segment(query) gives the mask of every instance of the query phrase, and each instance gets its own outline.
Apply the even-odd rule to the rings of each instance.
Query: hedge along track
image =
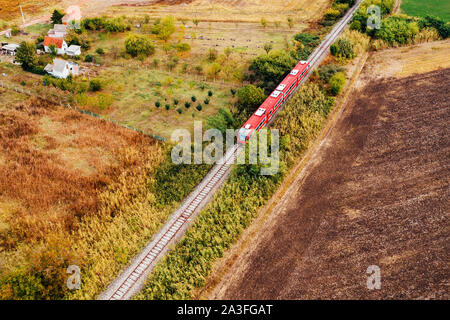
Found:
[[[197,215],[205,206],[214,194],[216,190],[222,186],[231,171],[231,167],[235,162],[240,151],[243,149],[241,145],[236,145],[227,151],[223,159],[216,164],[202,181],[188,197],[177,211],[173,213],[169,221],[163,228],[145,248],[115,280],[110,285],[98,298],[102,300],[127,300],[140,291],[145,284],[145,280],[156,264],[164,255],[169,249],[170,245],[177,242],[185,233],[187,229]],[[309,72],[302,80],[300,84],[303,84],[309,76],[311,71],[318,66],[323,59],[328,54],[328,50],[331,45],[343,31],[363,0],[358,0],[355,5],[351,8],[325,38],[320,45],[313,53],[309,60],[311,66]]]

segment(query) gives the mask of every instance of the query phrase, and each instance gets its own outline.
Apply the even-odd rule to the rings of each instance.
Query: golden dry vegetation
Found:
[[[20,15],[20,10],[19,5],[21,5],[24,12],[24,14],[35,14],[41,11],[43,8],[57,4],[60,0],[29,0],[25,1],[13,0],[0,0],[0,19],[7,20],[17,19]]]
[[[34,98],[27,100],[18,95],[1,91],[2,101],[9,101],[8,105],[0,104],[0,215],[0,278],[17,277],[18,265],[28,282],[50,265],[55,271],[54,279],[39,279],[44,289],[38,291],[44,298],[56,298],[66,294],[65,289],[55,290],[52,284],[59,285],[67,264],[91,265],[89,270],[102,271],[105,277],[111,276],[134,252],[130,247],[137,251],[138,235],[150,235],[156,231],[164,219],[163,212],[144,207],[155,198],[148,188],[153,170],[163,160],[163,153],[160,145],[152,139],[104,121],[82,115],[77,112],[52,105]],[[13,291],[14,280],[8,279],[8,284],[1,286],[0,295],[3,298],[28,297]],[[141,233],[130,235],[135,228],[140,228]],[[95,280],[91,282],[87,274],[85,282],[97,284]],[[42,296],[30,295],[35,299]]]
[[[400,77],[406,77],[416,73],[418,74],[425,73],[439,69],[450,68],[450,61],[448,57],[450,54],[450,40],[445,40],[443,41],[436,41],[419,44],[408,47],[383,50],[379,52],[375,52],[372,57],[373,64],[372,67],[372,74],[377,78],[389,76]]]

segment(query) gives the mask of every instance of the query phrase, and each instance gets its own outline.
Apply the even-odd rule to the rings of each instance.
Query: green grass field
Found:
[[[402,0],[401,8],[403,12],[411,16],[417,16],[424,17],[429,14],[437,16],[441,18],[446,21],[450,21],[450,1],[446,0]]]

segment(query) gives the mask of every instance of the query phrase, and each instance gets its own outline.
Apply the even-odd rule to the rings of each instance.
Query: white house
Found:
[[[67,34],[67,26],[63,24],[55,24],[53,29],[52,29],[48,31],[48,35],[49,37],[58,38],[65,38],[65,37]]]
[[[69,56],[73,57],[74,56],[80,56],[81,54],[81,46],[75,45],[70,45],[66,51],[66,54]]]
[[[1,53],[7,55],[15,56],[17,50],[19,46],[20,45],[16,44],[10,43],[12,44],[7,44],[1,47]]]
[[[44,69],[44,71],[57,78],[61,78],[66,79],[70,74],[73,76],[77,76],[79,73],[79,65],[73,62],[64,60],[62,59],[55,58],[53,62],[53,64],[48,64]]]
[[[65,54],[68,47],[67,43],[65,42],[63,38],[57,38],[46,36],[44,39],[44,49],[46,53],[49,53],[50,51],[50,47],[51,45],[55,45],[57,49],[57,54],[62,55],[64,55]]]

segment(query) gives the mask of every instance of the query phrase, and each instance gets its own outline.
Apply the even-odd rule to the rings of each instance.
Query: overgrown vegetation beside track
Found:
[[[191,299],[199,288],[203,287],[207,278],[210,274],[215,260],[223,256],[224,252],[232,245],[276,190],[289,170],[308,148],[323,126],[335,102],[335,96],[341,93],[346,81],[344,67],[347,62],[371,48],[371,39],[376,38],[375,34],[364,34],[358,31],[354,23],[352,29],[345,32],[335,45],[332,51],[336,57],[313,73],[309,82],[301,87],[278,116],[273,125],[281,131],[280,148],[280,170],[277,175],[265,177],[259,175],[259,171],[251,166],[236,166],[226,183],[216,195],[214,199],[202,212],[183,238],[155,268],[149,279],[145,288],[135,299]],[[305,47],[304,43],[313,43],[310,47],[314,47],[315,35],[310,33],[304,33],[296,37],[302,45],[297,47],[297,53],[292,49],[290,53],[278,52],[261,56],[254,60],[251,69],[254,79],[269,92],[293,65],[290,60],[294,61]],[[367,1],[385,6],[385,14],[391,13],[394,1]],[[385,17],[382,23],[384,32],[388,30],[389,19],[404,21],[404,17]],[[396,35],[401,37],[401,27]]]
[[[229,248],[249,225],[259,210],[267,201],[281,183],[288,170],[309,146],[320,130],[333,104],[333,99],[326,96],[317,84],[308,84],[303,86],[279,115],[274,125],[281,130],[280,172],[273,176],[261,176],[259,169],[249,165],[238,166],[234,168],[232,174],[213,200],[201,213],[185,236],[154,270],[143,292],[135,298],[140,299],[191,299],[195,289],[203,286],[207,277],[210,273],[215,259],[222,257],[225,250]]]
[[[110,123],[88,117],[69,110],[56,108],[41,100],[32,100],[18,104],[11,110],[0,107],[0,151],[0,174],[6,178],[0,186],[0,258],[0,299],[94,299],[128,262],[159,229],[178,204],[204,176],[209,169],[208,165],[175,166],[170,159],[169,145],[161,146],[155,141],[129,130],[119,128]],[[69,291],[66,285],[68,265],[77,265],[81,268],[82,290]],[[73,150],[77,150],[77,157],[72,158]]]

